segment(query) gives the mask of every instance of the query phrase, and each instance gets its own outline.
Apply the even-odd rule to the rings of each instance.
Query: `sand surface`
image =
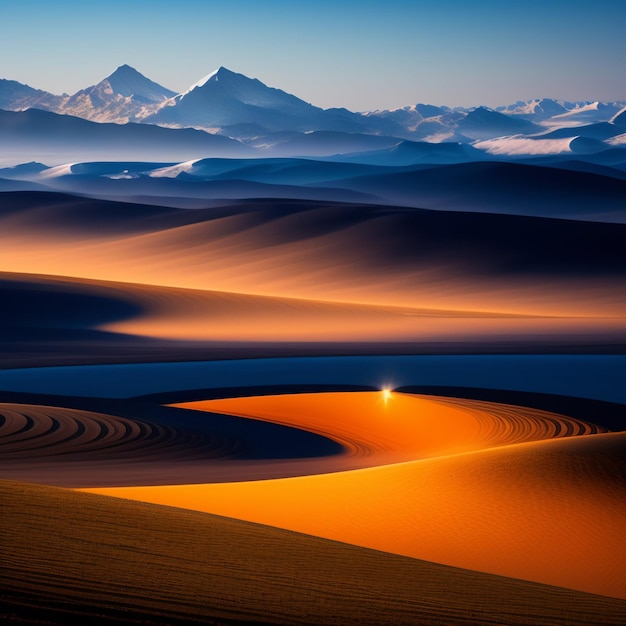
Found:
[[[3,504],[3,530],[0,545],[4,564],[0,571],[1,615],[11,623],[82,624],[136,623],[141,624],[241,623],[316,624],[450,624],[493,623],[547,625],[622,624],[626,616],[626,602],[548,586],[452,568],[221,517],[28,484],[0,481],[0,494]]]
[[[405,424],[394,422],[393,410],[386,416],[383,398],[368,414],[355,400],[353,414],[339,407],[331,414],[323,399],[303,396],[220,400],[205,403],[203,408],[237,411],[249,415],[257,411],[262,419],[295,415],[294,421],[305,423],[316,413],[320,419],[318,430],[350,442],[354,452],[370,436],[389,452],[389,465],[333,474],[285,479],[226,484],[100,489],[98,493],[216,513],[422,559],[585,591],[625,598],[624,558],[626,546],[622,530],[626,520],[625,435],[620,433],[590,434],[599,430],[576,420],[484,402],[476,416],[476,406],[459,400],[427,400],[393,395],[388,404],[408,405],[398,415],[419,421],[422,416],[426,424],[409,435]],[[409,453],[422,460],[396,463]],[[360,454],[372,454],[366,442]]]

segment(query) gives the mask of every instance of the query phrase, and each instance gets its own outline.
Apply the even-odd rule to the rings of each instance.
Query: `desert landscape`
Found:
[[[27,625],[174,624],[485,624],[555,626],[626,623],[626,100],[533,99],[499,107],[420,104],[361,112],[320,106],[221,66],[186,89],[168,89],[124,63],[105,78],[68,96],[0,78],[0,507],[2,511],[0,623]]]

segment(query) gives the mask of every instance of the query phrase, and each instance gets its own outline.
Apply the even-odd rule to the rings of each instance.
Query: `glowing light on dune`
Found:
[[[384,404],[387,405],[387,403],[391,400],[393,395],[391,389],[387,387],[386,387],[381,390]]]

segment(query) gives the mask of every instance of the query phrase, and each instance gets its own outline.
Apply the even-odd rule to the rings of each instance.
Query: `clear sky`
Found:
[[[399,107],[420,102],[456,106],[497,105],[539,97],[573,100],[626,100],[626,0],[312,0],[106,0],[94,3],[83,0],[0,0],[0,77],[13,79],[55,93],[72,93],[99,81],[126,62],[153,80],[178,92],[220,66],[254,77],[322,107],[343,106],[357,111]]]

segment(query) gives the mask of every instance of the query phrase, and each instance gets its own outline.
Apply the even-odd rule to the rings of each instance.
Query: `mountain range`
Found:
[[[621,168],[626,160],[626,102],[560,102],[548,99],[533,100],[495,109],[480,107],[470,109],[418,104],[394,110],[354,112],[341,108],[322,109],[286,92],[220,66],[181,94],[161,86],[126,64],[101,81],[74,94],[55,95],[12,80],[0,79],[0,165],[11,165],[35,159],[51,164],[91,160],[142,160],[176,162],[212,157],[337,157],[369,164],[410,165],[421,163],[455,163],[489,159],[543,158],[547,155],[602,155],[584,159],[600,165]]]
[[[182,128],[193,127],[248,141],[277,132],[300,132],[323,131],[376,134],[411,140],[470,142],[508,135],[540,133],[556,127],[575,127],[602,122],[609,122],[626,108],[626,102],[566,102],[543,98],[492,109],[481,107],[470,109],[418,104],[394,110],[382,110],[358,113],[341,108],[322,109],[280,89],[269,87],[260,81],[222,67],[204,77],[181,94],[156,83],[128,65],[122,65],[101,81],[72,95],[55,95],[12,80],[0,79],[0,110],[19,111],[35,108],[94,121],[122,124],[130,122]]]

